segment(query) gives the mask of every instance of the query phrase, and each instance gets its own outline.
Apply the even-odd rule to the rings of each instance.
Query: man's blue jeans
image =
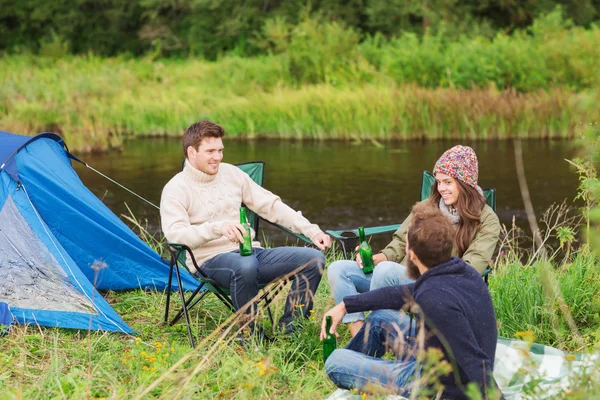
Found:
[[[376,392],[378,387],[383,386],[386,390],[405,395],[409,395],[411,380],[418,371],[416,367],[416,361],[411,350],[412,341],[408,339],[409,335],[414,338],[415,332],[414,326],[409,333],[408,320],[400,317],[400,313],[392,310],[378,310],[372,312],[367,318],[362,328],[345,349],[337,349],[330,355],[325,364],[325,370],[332,381],[339,387],[347,389],[358,389],[364,392]],[[394,352],[397,360],[380,360],[387,350]]]
[[[257,295],[259,291],[259,285],[269,283],[301,267],[294,277],[283,314],[279,321],[280,326],[289,325],[296,316],[308,316],[313,306],[313,299],[323,273],[325,262],[323,254],[318,250],[302,247],[281,247],[271,249],[253,248],[253,254],[249,256],[241,256],[238,250],[218,255],[205,262],[201,268],[207,275],[218,282],[221,286],[229,288],[235,309],[241,308]],[[253,313],[255,309],[255,304],[248,312]]]
[[[337,305],[341,302],[345,296],[355,295],[383,287],[405,284],[415,282],[408,277],[406,267],[400,264],[389,261],[380,262],[375,268],[372,274],[364,274],[356,261],[348,260],[340,260],[332,263],[327,269],[328,282]],[[341,322],[345,323],[349,323],[364,319],[364,313],[356,313],[346,314]]]

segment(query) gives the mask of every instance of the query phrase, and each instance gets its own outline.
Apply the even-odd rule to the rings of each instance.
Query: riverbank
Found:
[[[222,124],[231,136],[254,138],[361,140],[453,139],[574,138],[584,127],[600,123],[600,75],[597,65],[600,54],[600,29],[595,25],[585,28],[574,26],[556,10],[535,20],[532,26],[509,35],[500,32],[493,36],[448,36],[442,31],[420,35],[405,33],[396,37],[372,36],[362,37],[353,29],[317,18],[307,18],[292,26],[282,20],[272,20],[258,36],[265,53],[252,57],[242,57],[235,53],[224,54],[215,61],[190,58],[166,59],[154,55],[133,59],[129,57],[101,58],[91,52],[80,56],[69,55],[58,41],[41,52],[45,56],[7,55],[0,57],[0,129],[25,134],[52,131],[62,134],[71,148],[77,151],[105,150],[121,146],[124,138],[153,135],[180,135],[188,125],[205,117]]]
[[[323,84],[294,87],[281,83],[267,88],[251,76],[235,77],[235,59],[229,59],[219,64],[200,61],[156,62],[145,60],[100,59],[89,55],[51,62],[47,59],[18,57],[0,59],[0,77],[4,83],[0,89],[0,126],[2,130],[29,135],[44,131],[53,131],[62,135],[72,150],[79,151],[97,151],[121,146],[124,138],[153,135],[180,135],[191,122],[206,118],[223,124],[230,136],[249,138],[268,138],[338,140],[472,139],[549,138],[573,138],[580,127],[600,122],[600,110],[593,106],[600,97],[597,91],[589,90],[578,93],[562,88],[520,93],[514,90],[499,90],[495,88],[424,88],[412,85],[361,84],[340,86]]]

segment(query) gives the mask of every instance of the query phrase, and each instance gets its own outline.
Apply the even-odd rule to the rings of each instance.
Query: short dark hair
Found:
[[[442,213],[438,207],[431,206],[428,202],[422,202],[414,205],[412,209],[412,219],[409,225],[407,234],[408,244],[408,248],[412,250],[422,263],[428,268],[436,266],[450,260],[452,254],[454,234],[454,230],[450,219]]]
[[[184,154],[187,159],[187,149],[191,146],[197,150],[202,140],[207,137],[222,138],[225,134],[224,129],[219,125],[207,120],[202,120],[189,126],[184,133],[182,141]]]

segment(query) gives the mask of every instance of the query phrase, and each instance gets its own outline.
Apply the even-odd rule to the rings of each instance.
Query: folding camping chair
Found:
[[[168,243],[169,249],[171,254],[169,278],[167,288],[171,288],[173,272],[175,270],[178,286],[178,290],[182,304],[182,308],[169,323],[169,325],[175,324],[183,315],[185,318],[191,347],[195,347],[189,315],[190,310],[200,302],[204,297],[210,293],[214,294],[217,298],[233,312],[236,312],[231,298],[229,289],[221,286],[202,271],[197,264],[190,248],[184,244]],[[179,267],[186,267],[186,254],[189,254],[196,269],[203,277],[197,278],[199,285],[186,300],[182,284]],[[258,303],[264,302],[272,325],[274,325],[274,320],[270,306],[271,300],[281,291],[281,286],[276,286],[276,289],[272,291],[266,290],[267,285],[262,285],[258,288],[263,291]],[[167,295],[164,322],[168,323],[168,318],[171,290],[169,289]],[[278,281],[271,284],[278,285],[282,281]]]
[[[340,245],[344,257],[346,260],[358,243],[358,229],[352,229],[350,230],[329,230],[325,232],[333,237]],[[420,202],[426,199],[430,196],[435,178],[429,171],[423,171],[420,193]],[[365,228],[365,233],[366,237],[387,233],[395,232],[400,226],[400,224]],[[483,193],[487,204],[496,212],[496,188],[483,189]],[[488,276],[492,269],[488,266],[482,274],[487,285],[488,282]]]
[[[212,293],[233,312],[235,312],[229,289],[221,286],[202,271],[196,262],[191,249],[185,245],[177,243],[167,243],[170,254],[170,268],[164,322],[168,323],[168,319],[173,272],[177,276],[178,290],[182,303],[182,308],[168,324],[172,325],[177,322],[183,314],[185,318],[191,346],[195,348],[189,316],[189,311],[201,301],[208,294]],[[201,276],[198,280],[199,285],[186,300],[180,275],[180,267],[186,268],[186,254],[190,256],[195,268]],[[270,306],[272,300],[282,288],[283,284],[280,280],[258,287],[263,293],[257,303],[264,303],[272,325],[274,326],[274,321]],[[236,165],[245,172],[258,184],[262,186],[264,181],[264,161],[256,161]],[[258,232],[260,217],[243,205],[246,211],[248,221],[256,233]],[[295,233],[279,225],[271,223],[273,225],[288,232],[309,243],[310,239]],[[269,290],[273,284],[275,290]]]

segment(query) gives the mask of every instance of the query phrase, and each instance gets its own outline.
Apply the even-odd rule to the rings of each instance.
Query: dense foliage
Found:
[[[296,25],[308,16],[316,17],[348,27],[361,38],[382,35],[387,38],[397,37],[406,32],[421,34],[427,31],[434,33],[443,30],[450,38],[462,35],[493,37],[497,32],[510,33],[516,29],[530,26],[537,17],[561,6],[564,15],[576,25],[587,26],[598,20],[600,13],[600,0],[404,0],[177,0],[58,0],[52,1],[30,0],[0,0],[0,51],[17,52],[43,52],[59,49],[77,54],[91,51],[97,54],[110,56],[124,53],[135,55],[157,52],[162,55],[198,55],[213,58],[225,52],[233,51],[243,56],[266,52],[259,33],[276,20]]]

